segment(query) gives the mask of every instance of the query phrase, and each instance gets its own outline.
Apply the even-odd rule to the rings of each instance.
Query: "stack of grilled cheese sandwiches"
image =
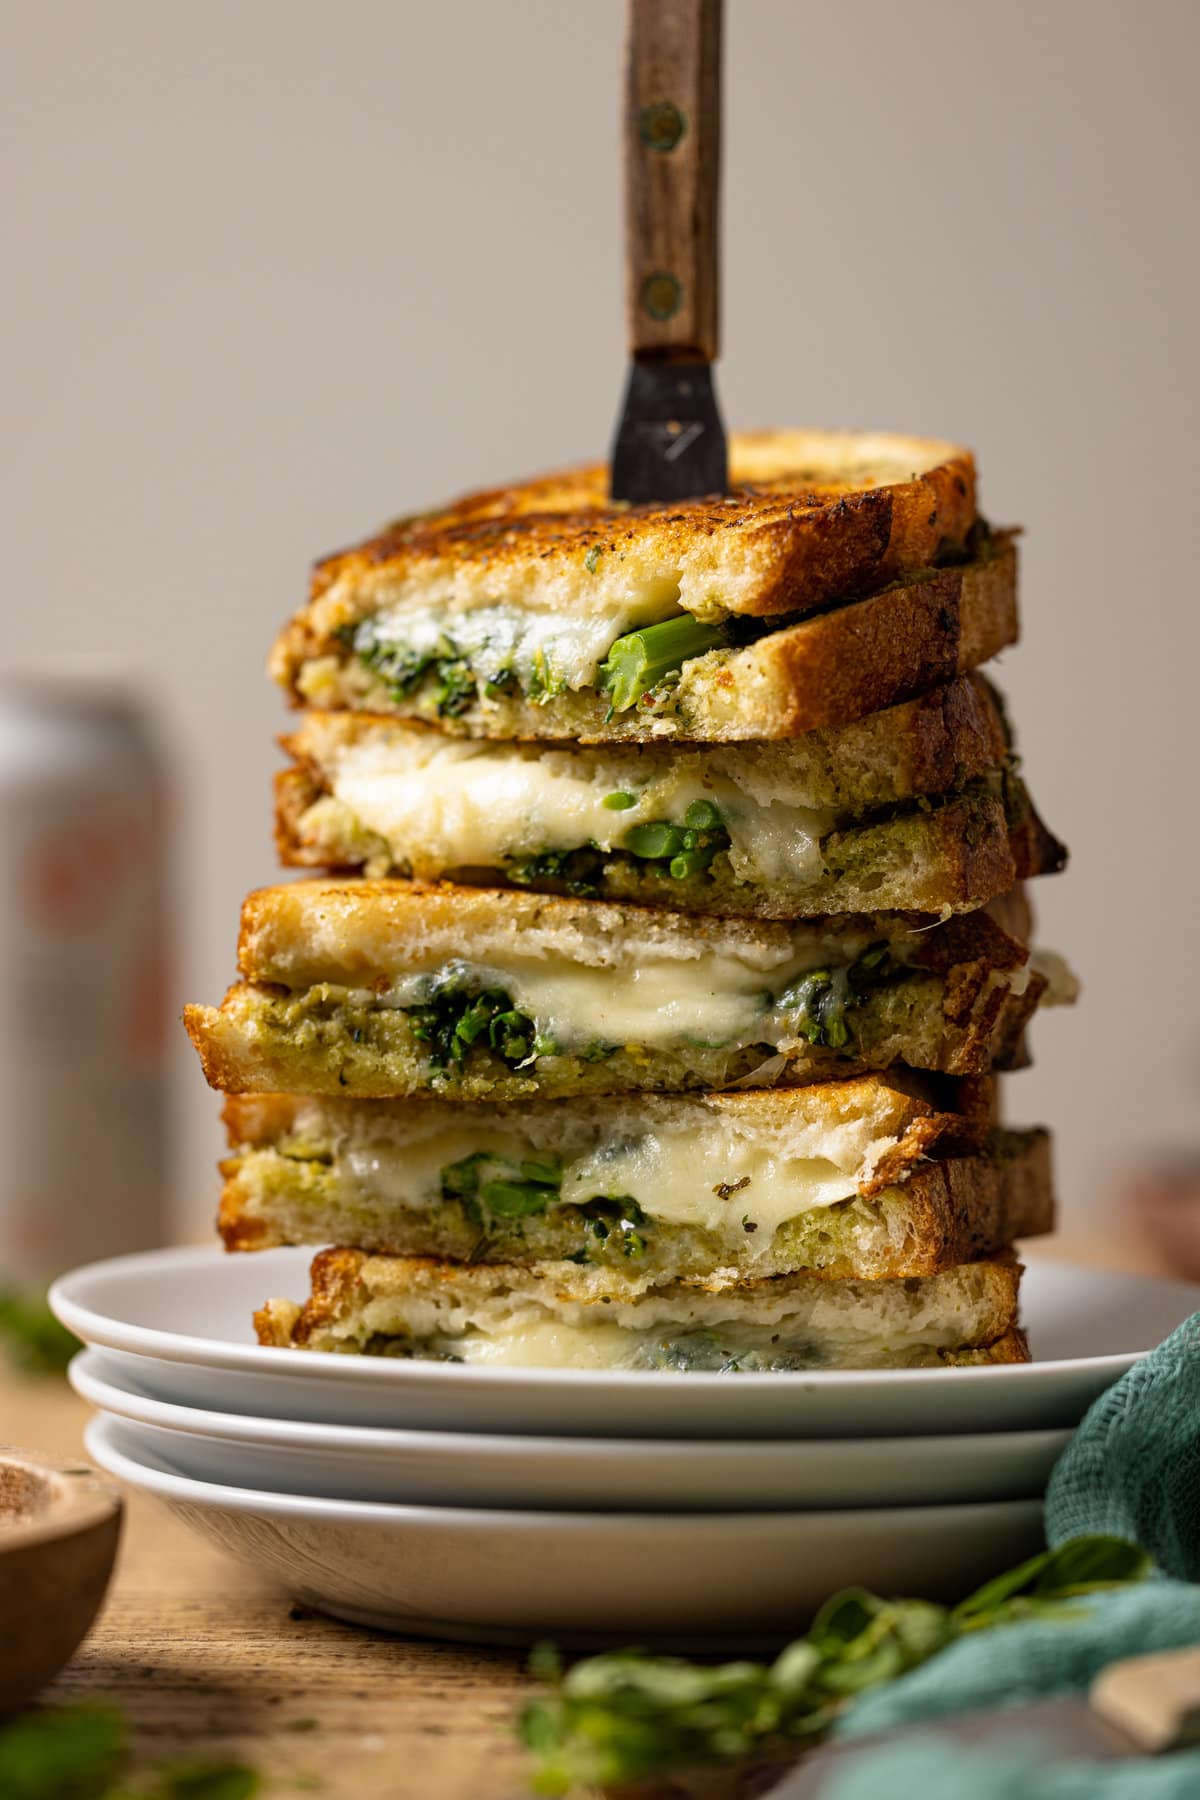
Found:
[[[1037,1007],[1073,997],[1062,962],[1034,954],[1026,882],[1065,861],[1024,790],[1000,697],[978,668],[1017,638],[1015,541],[978,517],[972,457],[949,444],[848,433],[783,432],[733,438],[730,494],[664,508],[612,506],[600,467],[470,496],[317,565],[310,600],[276,643],[271,669],[302,713],[276,790],[276,836],[283,864],[317,873],[249,895],[242,914],[238,979],[219,1008],[189,1007],[186,1021],[210,1082],[227,1094],[220,1232],[230,1251],[313,1245],[309,1294],[267,1300],[255,1320],[264,1345],[545,1367],[758,1371],[1023,1361],[1015,1240],[1049,1230],[1053,1215],[1047,1133],[1001,1126],[996,1072],[1027,1061],[1026,1028]]]

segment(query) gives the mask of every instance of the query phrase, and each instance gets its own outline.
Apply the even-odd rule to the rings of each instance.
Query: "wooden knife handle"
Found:
[[[627,306],[629,344],[634,356],[715,360],[718,348],[718,286],[717,241],[720,130],[721,0],[629,0],[624,125]]]

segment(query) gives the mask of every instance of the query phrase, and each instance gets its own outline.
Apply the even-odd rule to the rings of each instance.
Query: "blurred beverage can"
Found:
[[[163,1241],[167,1210],[167,1064],[165,1038],[166,816],[164,771],[144,710],[133,693],[109,681],[29,678],[0,681],[0,1289],[39,1286],[70,1266]]]

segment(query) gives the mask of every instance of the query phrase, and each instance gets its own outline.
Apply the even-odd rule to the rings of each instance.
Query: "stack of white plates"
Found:
[[[549,1635],[566,1644],[655,1639],[699,1647],[770,1641],[800,1631],[812,1609],[840,1585],[950,1599],[1039,1548],[1044,1482],[1076,1423],[1097,1394],[1200,1305],[1200,1288],[1035,1260],[1025,1280],[1024,1311],[1036,1360],[1028,1366],[800,1374],[588,1373],[478,1367],[264,1349],[252,1342],[250,1314],[267,1296],[304,1290],[309,1252],[288,1250],[234,1258],[209,1250],[169,1250],[97,1264],[60,1280],[51,1296],[58,1317],[89,1346],[71,1366],[74,1387],[100,1410],[86,1437],[94,1461],[132,1486],[160,1497],[199,1531],[280,1580],[301,1602],[354,1621],[420,1635],[523,1642]]]

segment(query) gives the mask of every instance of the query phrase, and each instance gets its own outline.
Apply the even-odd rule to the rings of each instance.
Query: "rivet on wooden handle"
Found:
[[[629,0],[624,131],[628,335],[632,353],[714,361],[718,350],[717,217],[719,172],[721,0]]]

